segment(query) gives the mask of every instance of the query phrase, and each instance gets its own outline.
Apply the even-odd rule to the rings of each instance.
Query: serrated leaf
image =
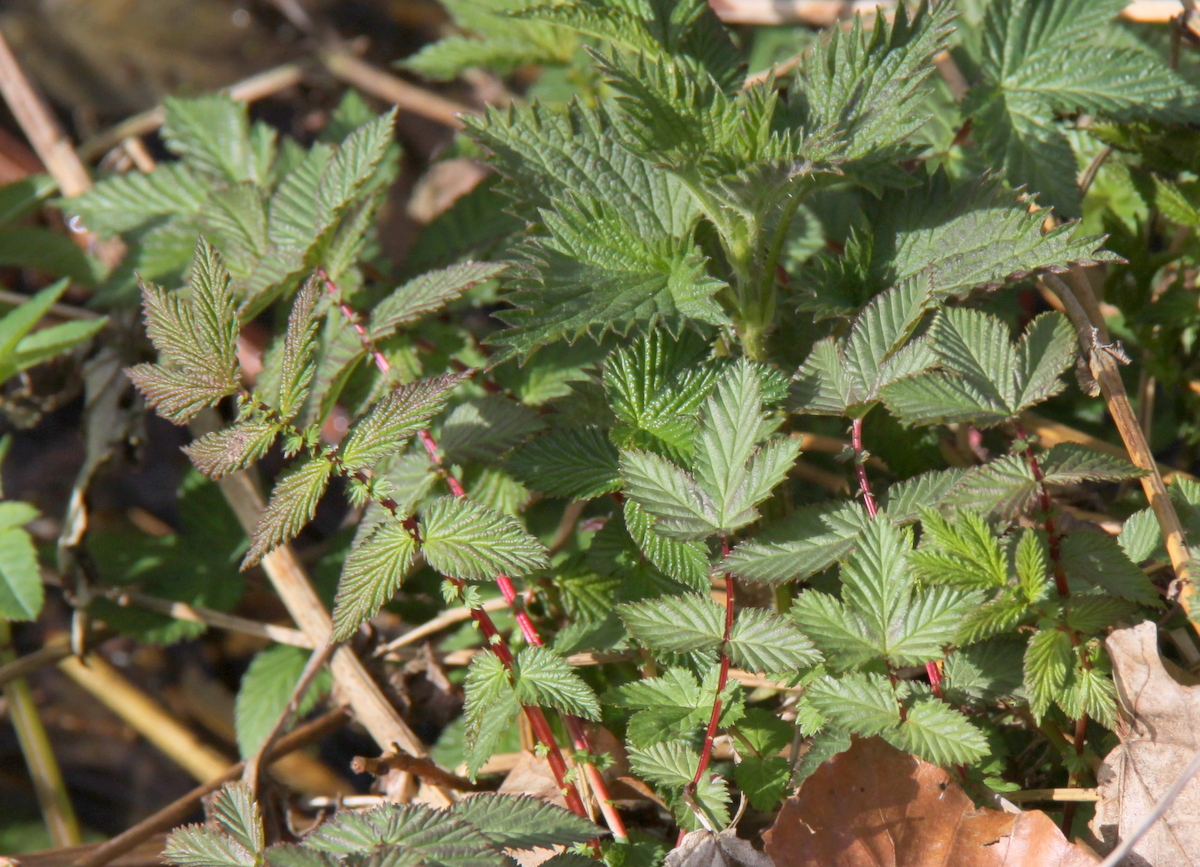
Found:
[[[491,756],[500,740],[516,721],[520,706],[508,672],[494,654],[487,653],[474,655],[468,670],[465,685],[466,700],[464,707],[466,756],[469,774],[473,778]]]
[[[251,142],[246,105],[222,93],[190,98],[168,98],[164,100],[165,112],[162,133],[167,148],[186,159],[189,165],[204,173],[229,182],[249,181],[262,182],[266,178],[259,173],[260,167]]]
[[[244,759],[253,755],[285,709],[310,657],[310,651],[288,645],[276,645],[256,654],[242,678],[237,697],[234,716],[239,752]],[[327,670],[316,676],[298,705],[296,719],[303,718],[329,690],[332,680]]]
[[[1086,714],[1090,718],[1111,729],[1117,726],[1117,693],[1115,685],[1111,677],[1099,669],[1080,666],[1075,671],[1070,683],[1058,699],[1059,704],[1070,717],[1078,719]]]
[[[543,428],[543,423],[535,410],[502,395],[488,395],[484,397],[470,400],[454,408],[443,424],[440,442],[446,461],[457,463],[492,460]]]
[[[714,691],[702,687],[694,675],[685,669],[670,668],[660,677],[647,678],[622,685],[605,696],[605,701],[619,707],[638,709],[628,723],[627,740],[634,747],[642,748],[676,737],[706,722],[711,712]]]
[[[401,326],[415,321],[457,299],[477,283],[494,278],[505,270],[508,265],[501,263],[468,261],[439,270],[427,272],[403,284],[382,299],[372,310],[368,334],[370,340],[377,341],[389,336]]]
[[[721,568],[743,579],[777,585],[795,579],[804,579],[824,569],[854,549],[859,535],[869,520],[866,511],[857,504],[811,506],[798,509],[782,521],[771,525],[753,537],[740,543],[722,563]]]
[[[965,716],[938,698],[926,697],[917,700],[907,708],[906,716],[895,732],[883,732],[884,738],[894,745],[929,762],[946,765],[966,765],[977,761],[989,753],[990,749],[986,738]]]
[[[221,830],[228,834],[248,850],[252,852],[260,852],[265,846],[265,842],[262,821],[254,796],[248,785],[242,782],[235,782],[225,785],[213,798],[209,807],[211,816]]]
[[[677,741],[654,744],[644,749],[630,748],[629,755],[631,770],[639,777],[655,783],[670,787],[683,787],[689,785],[699,763],[699,756],[688,744]]]
[[[1120,545],[1132,562],[1141,563],[1164,552],[1162,534],[1156,517],[1150,507],[1134,513],[1125,521],[1117,538]]]
[[[1058,393],[1065,386],[1060,377],[1076,355],[1076,337],[1072,327],[1066,317],[1056,312],[1049,312],[1036,317],[1027,327],[1017,346],[1017,380],[1021,389],[1018,398],[1018,406],[1022,411]]]
[[[952,522],[932,510],[926,510],[922,517],[923,538],[920,549],[909,556],[909,560],[917,577],[929,582],[964,587],[992,588],[1006,586],[1008,579],[1008,566],[998,540],[981,516],[969,510],[961,510],[956,513]]]
[[[1117,598],[1155,607],[1160,604],[1160,597],[1147,577],[1129,558],[1113,536],[1100,532],[1078,531],[1064,535],[1060,541],[1060,564],[1068,579],[1094,585]]]
[[[735,767],[734,779],[738,787],[756,810],[770,811],[777,808],[785,793],[791,776],[791,767],[789,761],[782,757],[767,757],[745,756]]]
[[[89,190],[80,195],[63,200],[64,209],[78,217],[87,228],[103,236],[113,236],[139,228],[157,219],[196,214],[204,203],[208,192],[205,184],[186,162],[166,162],[148,173],[133,171],[100,180]]]
[[[656,519],[657,532],[669,537],[682,540],[701,539],[716,532],[720,527],[716,507],[711,498],[691,475],[658,455],[643,451],[623,451],[620,458],[620,468],[626,495],[638,503],[645,512]]]
[[[1007,455],[968,471],[946,498],[945,504],[960,508],[970,508],[981,512],[990,517],[1007,518],[1026,513],[1033,504],[1041,487],[1022,456]]]
[[[511,352],[525,355],[554,340],[574,342],[587,333],[595,337],[610,331],[624,336],[636,325],[645,330],[661,326],[676,332],[689,321],[720,325],[729,323],[714,297],[726,284],[706,273],[704,255],[690,240],[642,236],[608,200],[573,197],[540,214],[550,234],[528,241],[522,265],[509,278],[515,290],[507,299],[514,308],[501,316],[512,327],[498,334],[492,341],[511,347]]]
[[[295,537],[315,515],[317,504],[324,493],[333,470],[333,464],[323,456],[309,459],[279,479],[272,493],[270,499],[252,536],[252,544],[240,566],[243,571],[259,563],[268,552]]]
[[[1126,460],[1099,452],[1077,443],[1059,443],[1040,456],[1039,460],[1046,484],[1063,485],[1075,484],[1085,481],[1104,481],[1115,482],[1142,476],[1145,472]]]
[[[727,646],[727,652],[732,662],[739,667],[754,672],[791,672],[812,666],[821,661],[821,656],[807,637],[789,620],[761,609],[747,608],[737,613]]]
[[[562,657],[543,647],[530,646],[524,648],[518,653],[514,668],[515,690],[518,701],[524,705],[551,707],[587,719],[598,720],[600,715],[600,707],[595,695],[571,665]]]
[[[1025,528],[1017,545],[1014,558],[1017,576],[1017,585],[1026,603],[1033,605],[1049,596],[1051,581],[1051,568],[1048,550],[1043,538],[1031,528]]]
[[[203,436],[182,448],[198,471],[211,478],[218,479],[228,474],[245,468],[261,459],[274,442],[280,430],[279,425],[266,418],[253,418]]]
[[[853,672],[837,678],[825,677],[811,683],[806,690],[806,700],[839,729],[865,736],[876,735],[894,728],[900,721],[900,709],[888,679],[883,674]]]
[[[487,837],[497,847],[512,849],[546,848],[584,842],[597,836],[600,829],[594,824],[559,806],[525,795],[495,795],[464,799],[451,806],[448,812],[458,817]]]
[[[929,471],[897,483],[889,488],[882,499],[882,506],[887,516],[894,524],[905,524],[917,520],[925,508],[937,508],[962,479],[966,470],[955,468],[950,469]]]
[[[1063,630],[1050,628],[1040,630],[1030,639],[1024,658],[1025,688],[1029,697],[1030,707],[1035,717],[1040,719],[1057,698],[1066,681],[1074,657],[1069,634]]]
[[[429,564],[443,575],[466,580],[489,580],[502,573],[517,578],[548,565],[544,547],[512,518],[495,512],[468,500],[444,497],[433,502],[424,513],[421,522],[421,550]]]
[[[313,276],[296,295],[288,321],[277,389],[277,409],[282,420],[289,421],[300,412],[308,396],[308,390],[316,371],[314,358],[315,340],[318,322],[314,314],[314,309],[321,292],[321,283]]]
[[[632,539],[648,560],[673,579],[700,591],[708,589],[710,570],[707,547],[700,541],[675,539],[659,534],[654,528],[656,522],[634,499],[626,499],[622,509],[626,527]]]
[[[716,651],[723,639],[725,614],[720,605],[707,595],[685,594],[618,606],[618,613],[631,634],[648,647],[659,651],[681,653]]]
[[[336,640],[344,640],[350,637],[362,623],[375,615],[396,592],[410,569],[417,546],[412,533],[398,519],[387,517],[377,524],[370,534],[352,549],[344,564],[334,604],[333,619],[333,635]]]
[[[427,378],[397,387],[373,405],[369,413],[353,425],[338,449],[338,459],[351,471],[370,469],[383,458],[403,450],[410,436],[425,426],[428,421],[442,410],[451,391],[470,374],[450,373]]]
[[[322,232],[339,218],[373,174],[383,158],[387,148],[394,140],[394,126],[397,112],[394,108],[353,131],[341,144],[327,165],[315,190],[317,235]]]
[[[169,369],[156,365],[145,363],[129,368],[126,372],[131,381],[142,394],[148,406],[164,418],[177,424],[185,424],[204,408],[214,405],[235,390],[226,380]]]
[[[583,500],[591,499],[618,489],[620,485],[617,451],[603,431],[596,428],[557,428],[518,447],[504,464],[518,481],[549,496]]]
[[[165,861],[180,867],[255,867],[257,859],[255,854],[249,851],[232,837],[212,830],[202,825],[189,825],[176,829],[169,837],[161,855]]]

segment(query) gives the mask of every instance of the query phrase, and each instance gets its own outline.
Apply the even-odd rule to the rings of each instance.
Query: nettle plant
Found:
[[[588,51],[598,97],[559,105],[517,103],[468,120],[468,133],[500,176],[511,232],[491,262],[462,262],[402,281],[370,244],[374,213],[394,167],[390,114],[370,121],[352,99],[339,112],[341,145],[279,146],[227,99],[170,103],[166,142],[181,158],[149,175],[109,180],[71,204],[90,227],[132,232],[144,263],[168,243],[198,244],[182,291],[143,284],[143,308],[159,361],[129,371],[151,406],[176,423],[208,419],[187,451],[198,470],[214,479],[278,453],[285,461],[242,567],[299,535],[332,487],[363,515],[336,588],[334,638],[345,641],[419,575],[439,575],[448,601],[470,605],[486,642],[465,676],[464,760],[475,775],[525,713],[571,809],[583,811],[577,773],[604,792],[588,720],[622,736],[632,772],[655,788],[683,829],[727,827],[736,793],[764,812],[853,735],[874,736],[1000,790],[1040,774],[1088,775],[1088,752],[1115,720],[1115,696],[1101,639],[1113,623],[1161,613],[1161,595],[1136,563],[1161,555],[1152,514],[1136,514],[1118,540],[1062,512],[1056,496],[1087,483],[1122,483],[1140,475],[1131,463],[1072,443],[1043,448],[1023,427],[1027,411],[1061,394],[1079,353],[1076,330],[1062,313],[1022,314],[1032,279],[1120,259],[1014,187],[971,168],[1002,154],[1009,184],[1038,183],[1042,167],[1080,145],[1081,114],[1155,130],[1195,116],[1196,92],[1129,34],[1086,69],[1062,49],[1068,36],[1112,18],[1120,4],[994,1],[974,30],[953,34],[954,8],[944,1],[833,32],[806,51],[787,83],[765,74],[747,81],[740,48],[704,2],[577,2],[526,9],[504,26],[570,31]],[[272,303],[287,317],[253,385],[237,360],[238,327]],[[960,104],[930,79],[936,55],[949,47],[976,82]],[[842,475],[800,457],[805,431],[847,436]],[[508,639],[480,606],[490,584],[512,605],[517,627]],[[429,314],[483,304],[507,327],[438,322]],[[1046,736],[1056,750],[1035,768],[1021,764],[1031,741]],[[1079,213],[1076,188],[1045,188],[1068,217]],[[560,713],[578,770],[563,755],[546,710]],[[812,481],[848,475],[859,490],[847,498]],[[351,421],[340,441],[321,434],[336,407]],[[954,133],[944,141],[923,125],[931,113]],[[821,246],[822,226],[837,225],[845,241]],[[621,817],[601,803],[610,831],[622,842]],[[567,660],[580,652],[608,662],[583,669]],[[229,421],[214,431],[209,407],[224,407]],[[1189,521],[1195,490],[1175,490]],[[494,306],[495,277],[509,290]]]

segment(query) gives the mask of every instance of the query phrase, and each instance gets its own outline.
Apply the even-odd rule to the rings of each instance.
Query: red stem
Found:
[[[851,444],[858,481],[867,511],[872,518],[877,515],[878,509],[874,495],[869,482],[863,457],[862,431],[863,420],[860,416],[852,421],[851,436]]]
[[[1047,533],[1049,550],[1057,592],[1060,598],[1065,599],[1069,597],[1070,593],[1065,574],[1061,562],[1061,536],[1057,530],[1053,517],[1051,497],[1032,442],[1019,422],[1014,423],[1017,434],[1026,444],[1024,453],[1032,474],[1039,487],[1039,505],[1043,515],[1043,525]]]
[[[731,574],[725,573],[726,591],[726,602],[724,632],[719,649],[719,671],[713,707],[708,724],[697,769],[687,790],[694,792],[707,769],[711,758],[716,730],[721,716],[723,702],[721,696],[727,685],[730,666],[730,659],[727,652],[727,647],[733,627],[735,599],[735,581]],[[722,539],[722,549],[723,557],[728,557],[729,549],[727,540]]]
[[[563,793],[571,810],[583,816],[588,815],[577,788],[566,781],[567,767],[563,755],[545,714],[539,706],[522,706],[536,737],[548,750],[547,757],[558,786]],[[592,762],[584,761],[583,770],[598,801],[601,812],[616,841],[623,842],[628,838],[623,821],[616,811],[602,776]],[[503,597],[512,608],[526,642],[533,646],[544,646],[544,642],[525,610],[518,602],[515,587],[507,575],[501,574],[495,579]],[[509,672],[513,669],[513,656],[487,611],[481,608],[471,608],[470,612],[489,646]],[[340,291],[322,269],[318,275],[324,280],[326,288],[338,301],[339,309],[351,323],[371,355],[381,373],[388,373],[391,365],[382,353],[371,345],[365,329],[359,322],[356,312],[340,299]],[[418,432],[418,438],[452,495],[458,498],[466,498],[466,493],[459,480],[444,467],[438,443],[427,429]],[[574,715],[562,714],[563,719],[576,750],[591,754],[592,746],[582,721]],[[459,579],[449,579],[462,592],[466,585]]]

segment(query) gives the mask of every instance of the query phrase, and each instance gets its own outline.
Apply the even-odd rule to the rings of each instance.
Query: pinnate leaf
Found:
[[[351,471],[371,468],[384,457],[402,451],[410,436],[425,426],[429,419],[441,411],[454,388],[470,374],[452,373],[422,379],[396,388],[375,404],[367,415],[353,425],[338,450],[338,459]]]
[[[333,615],[335,640],[346,640],[364,622],[376,614],[397,591],[412,564],[417,545],[412,532],[397,519],[387,516],[347,555],[338,586]]]
[[[444,496],[432,502],[421,519],[421,550],[431,566],[442,574],[454,578],[479,581],[491,579],[501,573],[516,577],[524,575],[548,565],[545,549],[538,540],[528,534],[514,519],[468,500]]]
[[[524,705],[553,707],[566,713],[593,720],[599,719],[600,709],[595,695],[572,666],[562,657],[543,647],[529,646],[521,650],[517,656],[514,667],[515,690],[518,701]]]
[[[252,544],[241,564],[243,570],[258,564],[267,553],[296,536],[315,514],[317,505],[327,486],[333,469],[333,463],[323,456],[308,459],[281,478],[275,487],[261,519],[252,536]]]
[[[679,653],[716,651],[723,639],[725,614],[720,605],[707,595],[685,594],[623,605],[618,608],[618,613],[631,634],[645,645],[655,650]]]
[[[230,473],[243,469],[259,460],[273,444],[280,430],[279,425],[266,418],[252,418],[205,435],[195,440],[183,449],[198,471],[211,478],[218,479]]]

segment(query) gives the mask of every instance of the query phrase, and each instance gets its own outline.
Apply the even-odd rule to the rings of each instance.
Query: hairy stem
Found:
[[[623,821],[616,811],[600,772],[587,757],[593,749],[582,720],[573,715],[563,713],[562,718],[576,750],[584,753],[583,770],[598,801],[601,812],[615,840],[622,842],[628,838]],[[577,788],[566,780],[567,768],[557,741],[542,708],[535,706],[524,706],[524,711],[536,736],[548,750],[547,757],[559,788],[563,791],[570,808],[581,815],[588,815]],[[509,575],[499,574],[495,580],[505,601],[512,609],[525,641],[532,646],[544,646],[544,641],[518,599],[516,590]],[[512,671],[513,657],[486,610],[480,607],[470,609],[473,618],[493,651],[507,670]],[[422,430],[417,435],[439,476],[444,479],[453,496],[464,500],[467,495],[460,481],[444,466],[437,442],[428,430]],[[386,374],[391,370],[387,357],[370,343],[367,333],[352,308],[339,300],[339,309],[352,324],[380,372]],[[334,298],[340,299],[340,290],[322,270],[319,275]],[[459,579],[450,579],[462,594],[465,584]]]

